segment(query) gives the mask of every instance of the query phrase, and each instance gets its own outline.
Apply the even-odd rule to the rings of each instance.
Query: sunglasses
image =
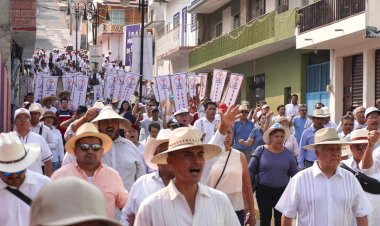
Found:
[[[1,172],[4,177],[8,177],[12,175],[12,174],[16,174],[19,175],[23,174],[26,170],[25,169],[17,172],[9,173],[11,172]]]
[[[83,151],[89,151],[90,148],[94,151],[96,152],[100,150],[102,147],[102,145],[98,144],[83,144],[79,145],[79,148]]]

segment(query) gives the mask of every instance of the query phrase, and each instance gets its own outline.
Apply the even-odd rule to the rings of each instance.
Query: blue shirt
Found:
[[[252,151],[256,150],[257,147],[261,145],[264,145],[265,144],[263,140],[263,133],[260,128],[254,128],[250,134],[249,137],[253,138],[254,139],[253,148],[252,146]]]
[[[317,130],[316,130],[314,126],[308,128],[303,132],[299,145],[299,153],[297,161],[300,168],[305,168],[304,161],[306,160],[312,162],[313,162],[318,159],[317,158],[317,157],[314,150],[309,150],[302,148],[305,146],[310,144],[314,144],[314,135]]]
[[[252,121],[248,120],[244,123],[241,122],[239,118],[233,125],[233,131],[234,137],[233,139],[234,149],[241,150],[252,150],[253,146],[253,145],[249,146],[245,146],[238,143],[240,139],[247,140],[250,134],[254,128],[254,125]]]
[[[295,134],[294,136],[296,137],[297,143],[300,143],[300,141],[302,134],[304,130],[305,124],[307,120],[307,118],[305,117],[296,116],[293,120],[293,124],[295,129]]]

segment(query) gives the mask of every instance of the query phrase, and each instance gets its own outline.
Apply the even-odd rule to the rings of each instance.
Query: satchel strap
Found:
[[[30,206],[32,202],[32,200],[22,192],[18,189],[17,189],[12,188],[8,186],[4,188],[20,199]]]
[[[224,167],[221,174],[214,187],[214,190],[216,188],[220,181],[223,175],[227,164],[232,151],[232,148],[229,152],[228,156],[225,163]]]

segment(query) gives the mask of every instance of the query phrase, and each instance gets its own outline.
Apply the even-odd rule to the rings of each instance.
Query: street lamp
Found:
[[[140,40],[140,46],[141,44],[140,53],[140,85],[139,90],[140,98],[139,96],[140,103],[142,100],[142,91],[143,73],[143,63],[144,56],[143,58],[144,40],[144,35],[145,23],[144,25],[145,19],[145,9],[148,5],[146,1],[147,0],[139,0],[139,10],[141,10],[141,21]]]

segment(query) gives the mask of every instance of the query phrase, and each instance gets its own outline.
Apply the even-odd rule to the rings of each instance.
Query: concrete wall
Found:
[[[9,73],[10,72],[11,66],[11,51],[11,42],[10,21],[10,1],[0,1],[0,51],[2,57],[3,64],[4,62],[7,69]]]

